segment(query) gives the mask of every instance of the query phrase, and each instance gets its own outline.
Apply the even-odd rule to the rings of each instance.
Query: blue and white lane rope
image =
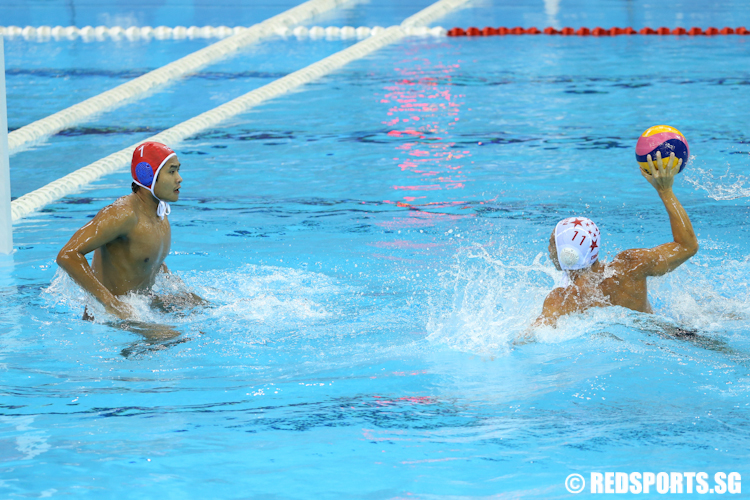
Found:
[[[24,126],[10,133],[8,139],[10,155],[17,152],[24,146],[56,133],[99,113],[111,110],[126,102],[130,102],[154,88],[195,72],[205,66],[226,57],[244,47],[275,35],[277,30],[301,24],[306,20],[345,3],[350,0],[311,0],[240,32],[148,73],[63,110]]]
[[[153,136],[147,140],[162,142],[174,147],[185,139],[238,115],[266,101],[282,95],[332,72],[355,60],[360,59],[385,46],[397,42],[407,36],[403,28],[394,26],[372,36],[328,57],[224,104]],[[14,222],[37,210],[78,190],[103,176],[125,168],[129,165],[133,149],[139,144],[134,144],[18,198],[11,203],[12,218]],[[417,25],[426,25],[469,2],[471,0],[441,0],[407,19],[401,24],[405,29]]]
[[[121,41],[184,40],[224,38],[244,33],[251,28],[246,27],[208,26],[201,27],[193,26],[188,27],[180,26],[172,27],[160,26],[155,28],[149,27],[109,27],[101,26],[95,27],[87,26],[80,28],[73,26],[66,27],[56,26],[24,27],[12,26],[4,27],[0,26],[0,35],[10,40],[23,39],[27,41],[44,42],[80,39],[85,42]],[[318,26],[309,27],[299,26],[292,28],[281,26],[274,31],[276,35],[286,38],[296,38],[300,40],[361,40],[377,34],[388,28],[377,26],[371,27],[363,26],[359,27],[345,26],[341,27],[333,26],[324,27]],[[408,26],[402,27],[408,36],[425,36],[441,37],[446,35],[447,30],[442,27]]]

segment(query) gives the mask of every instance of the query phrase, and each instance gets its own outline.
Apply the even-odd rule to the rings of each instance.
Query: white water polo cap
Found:
[[[157,197],[154,191],[156,180],[162,168],[170,158],[176,156],[175,152],[167,146],[161,143],[148,141],[143,143],[134,149],[131,165],[131,174],[134,182],[139,185],[149,190],[152,194],[159,202],[157,208],[157,215],[162,219],[171,213],[170,205]]]
[[[594,222],[584,217],[571,217],[562,220],[555,226],[555,242],[557,251],[558,261],[563,270],[577,270],[589,267],[598,259],[600,238],[600,231]]]

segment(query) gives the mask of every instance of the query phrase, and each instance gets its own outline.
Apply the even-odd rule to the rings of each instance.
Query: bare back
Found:
[[[637,311],[651,313],[652,309],[648,301],[647,277],[663,275],[674,270],[698,252],[698,242],[688,215],[674,194],[672,188],[674,177],[679,171],[681,161],[676,162],[673,153],[665,165],[658,152],[655,163],[649,154],[648,159],[651,174],[641,170],[642,174],[656,190],[668,214],[673,237],[673,241],[648,249],[631,249],[619,253],[611,263],[603,264],[597,261],[588,268],[568,271],[571,283],[568,287],[554,289],[545,300],[542,313],[533,325],[554,325],[560,316],[572,313],[585,311],[593,307],[620,306]],[[550,255],[557,268],[561,270],[554,244],[554,231],[550,241]]]
[[[619,306],[641,312],[651,313],[652,309],[648,300],[647,277],[634,271],[633,267],[638,265],[631,260],[632,251],[621,252],[611,263],[604,263],[593,266],[589,272],[578,275],[573,283],[565,288],[559,288],[554,291],[563,304],[567,302],[571,312],[583,312],[593,307]]]

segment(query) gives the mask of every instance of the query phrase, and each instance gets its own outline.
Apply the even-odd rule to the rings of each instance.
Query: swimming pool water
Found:
[[[170,342],[149,342],[130,327],[103,317],[95,324],[79,321],[86,297],[53,264],[57,251],[77,228],[130,186],[126,172],[111,175],[15,224],[15,266],[0,269],[0,369],[0,491],[4,497],[163,498],[484,498],[496,495],[546,499],[568,495],[563,483],[568,474],[598,471],[737,471],[747,475],[749,435],[748,168],[748,43],[744,37],[658,38],[496,37],[484,39],[407,39],[177,146],[185,181],[181,200],[173,206],[171,270],[213,306],[171,315],[150,310],[144,297],[131,297],[145,321],[169,325],[181,334]],[[700,254],[672,274],[649,283],[654,316],[612,307],[565,319],[557,330],[541,330],[539,342],[514,348],[510,341],[539,315],[543,299],[559,277],[544,253],[553,224],[570,213],[591,217],[602,229],[604,259],[625,248],[657,245],[670,237],[667,217],[654,192],[639,176],[632,149],[641,130],[665,121],[686,134],[694,157],[674,188],[699,234]],[[350,43],[275,39],[11,157],[12,195],[19,196],[90,162],[345,47]],[[96,94],[130,71],[148,70],[206,44],[198,41],[100,46],[63,42],[45,45],[6,40],[9,124],[20,126],[77,100],[61,88]],[[478,19],[543,19],[544,3],[524,8],[499,2],[480,3],[436,24],[466,26]],[[585,12],[608,25],[620,25],[629,12],[614,2],[595,12],[590,3],[559,3],[560,20]],[[424,5],[363,6],[394,25]],[[722,9],[701,10],[691,1],[674,7],[686,19],[727,20]],[[662,11],[639,1],[632,10],[646,21]],[[748,9],[737,3],[727,25],[741,25]],[[87,50],[123,52],[118,61],[102,61]],[[673,337],[676,327],[700,332],[691,341]],[[35,106],[33,83],[45,106]],[[181,286],[162,280],[160,291]]]

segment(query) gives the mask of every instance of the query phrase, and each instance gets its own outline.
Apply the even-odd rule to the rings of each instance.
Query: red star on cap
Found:
[[[596,248],[598,248],[597,242],[596,240],[592,240],[591,249],[592,253]]]
[[[573,227],[582,226],[582,221],[576,218],[576,219],[572,221],[572,224],[575,226]]]

